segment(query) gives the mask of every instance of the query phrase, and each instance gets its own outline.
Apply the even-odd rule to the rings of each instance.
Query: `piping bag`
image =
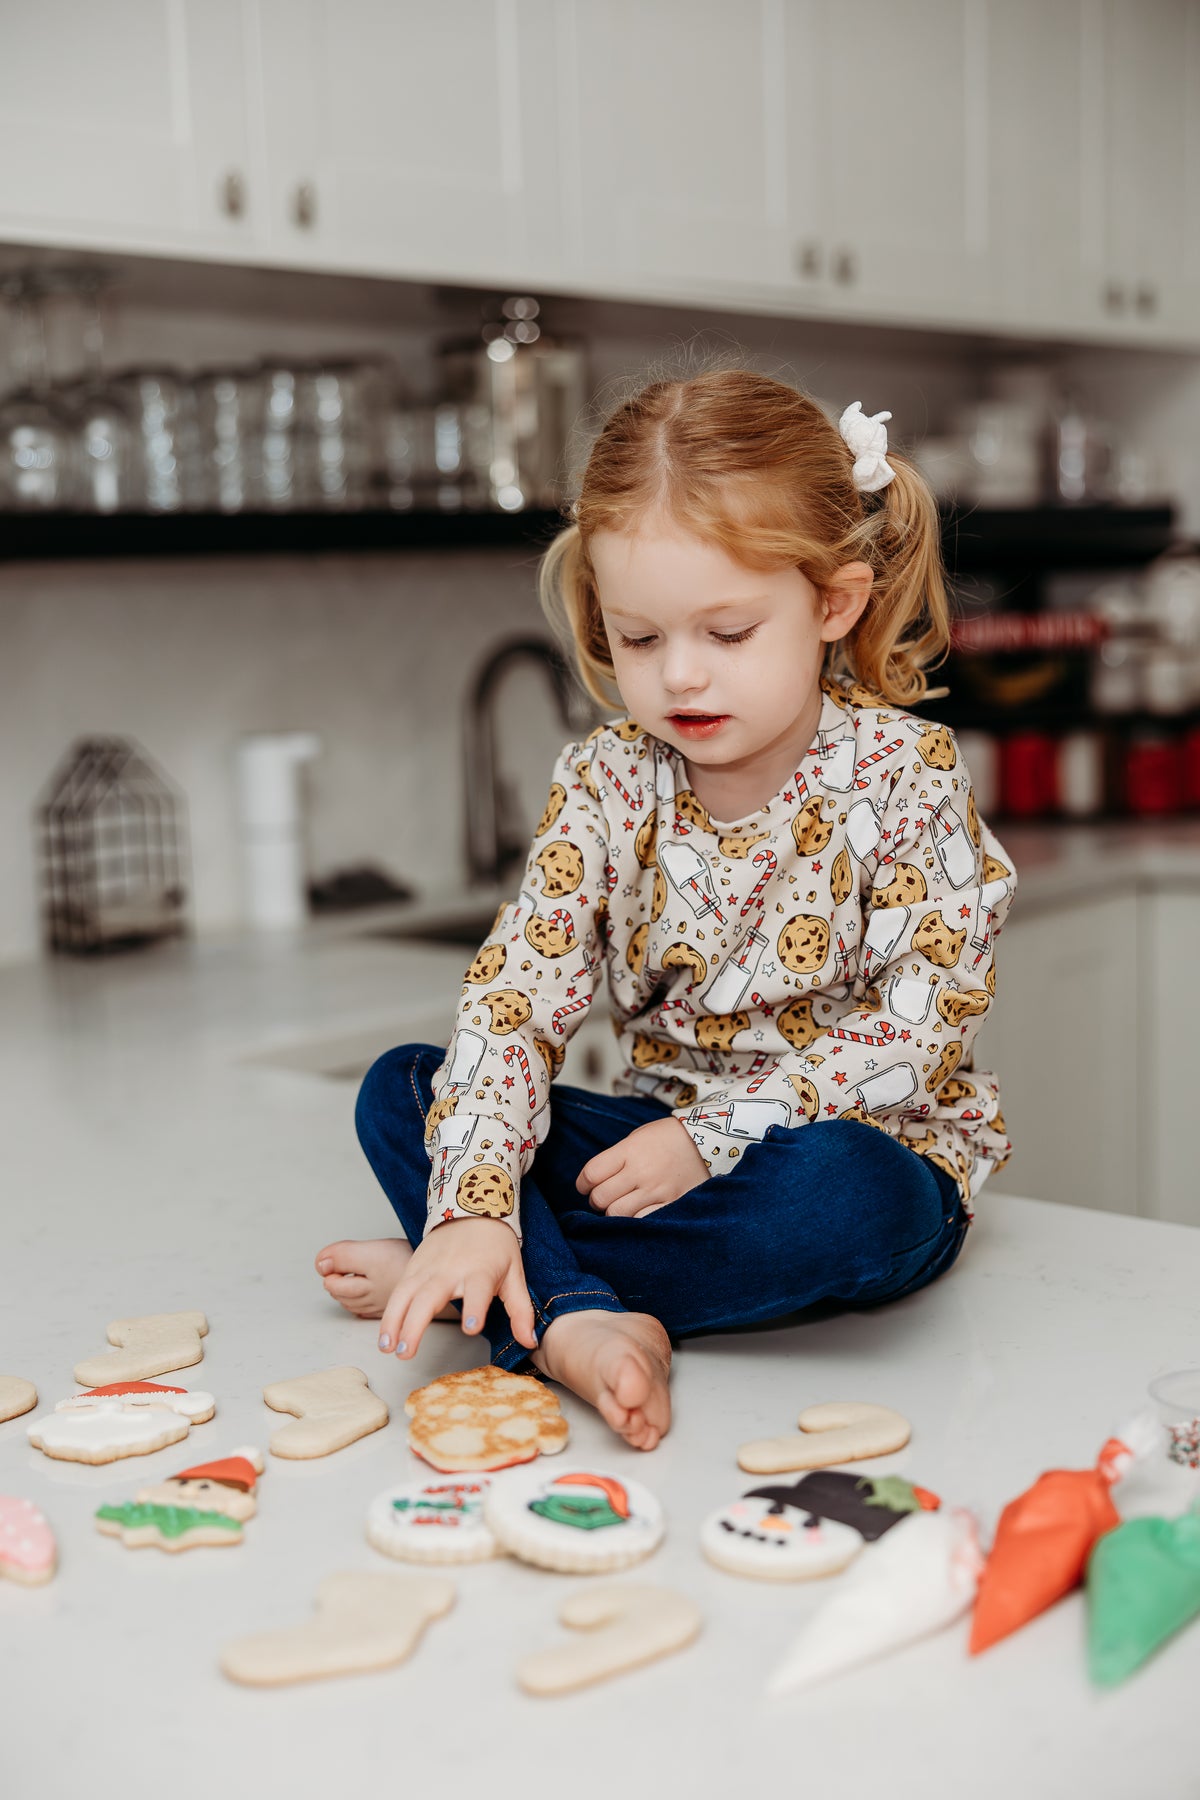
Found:
[[[1138,1668],[1150,1655],[1200,1612],[1200,1514],[1193,1510],[1174,1520],[1145,1516],[1127,1520],[1096,1542],[1087,1567],[1088,1667],[1092,1681],[1101,1686],[1115,1686]]]

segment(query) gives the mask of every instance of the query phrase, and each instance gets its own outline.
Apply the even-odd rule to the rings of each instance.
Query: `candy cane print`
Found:
[[[879,1020],[876,1033],[856,1032],[840,1028],[829,1028],[828,1035],[833,1038],[870,1046],[880,1046],[891,1042],[896,1036],[895,1026],[886,1020]]]
[[[606,862],[603,875],[603,886],[610,896],[615,892],[619,878],[617,868],[610,862]]]
[[[764,849],[756,853],[752,859],[752,867],[763,866],[763,873],[740,909],[739,918],[744,917],[756,905],[767,883],[777,868],[777,857],[770,849]]]
[[[695,1017],[695,1010],[685,997],[664,1000],[656,1010],[656,1018],[661,1023],[666,1024],[668,1012],[673,1011],[682,1016]]]
[[[769,1066],[765,1067],[754,1079],[750,1081],[746,1089],[747,1094],[756,1094],[772,1073],[780,1066],[778,1060],[769,1062]]]
[[[846,947],[841,933],[836,933],[837,952],[835,958],[835,962],[837,969],[837,979],[847,984],[850,980],[850,954]]]
[[[904,842],[903,833],[909,822],[908,816],[902,816],[898,823],[892,838],[892,848],[879,859],[879,867],[895,862]]]
[[[854,786],[859,790],[867,788],[870,784],[868,779],[860,777],[862,771],[886,758],[897,750],[903,748],[904,740],[897,738],[861,759],[856,763]]]
[[[552,1030],[558,1035],[564,1035],[565,1029],[563,1021],[575,1013],[583,1011],[591,1005],[593,996],[589,994],[560,1008],[552,1015],[551,1024]]]
[[[514,1062],[518,1063],[525,1080],[531,1114],[538,1110],[538,1094],[532,1076],[528,1057],[524,1047],[518,1044],[508,1045],[503,1054],[503,1060],[506,1066],[511,1068]]]
[[[635,810],[640,809],[643,803],[643,791],[640,784],[636,787],[635,794],[631,795],[613,769],[601,759],[598,765],[602,773],[629,807]]]

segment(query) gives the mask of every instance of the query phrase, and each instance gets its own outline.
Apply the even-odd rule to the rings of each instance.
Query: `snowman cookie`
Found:
[[[484,1503],[492,1483],[487,1474],[454,1476],[402,1484],[376,1496],[367,1513],[366,1536],[374,1548],[397,1559],[428,1564],[468,1563],[488,1559],[498,1552],[497,1540],[484,1521]]]
[[[748,1491],[740,1499],[708,1516],[700,1530],[701,1549],[709,1561],[729,1572],[758,1579],[801,1580],[831,1575],[846,1567],[862,1549],[914,1512],[938,1509],[939,1497],[899,1476],[859,1476],[848,1471],[824,1470],[806,1475],[790,1485],[765,1485]]]
[[[97,1527],[104,1535],[119,1536],[127,1547],[152,1545],[172,1553],[200,1545],[219,1546],[242,1543],[245,1522],[256,1514],[255,1484],[263,1469],[263,1458],[256,1449],[243,1448],[225,1458],[189,1468],[163,1482],[140,1490],[133,1501],[100,1506],[96,1514]]]
[[[0,1575],[25,1586],[41,1585],[51,1579],[57,1568],[57,1547],[51,1527],[39,1508],[27,1499],[0,1494]]]
[[[116,1383],[75,1395],[59,1403],[55,1411],[31,1422],[26,1430],[32,1444],[52,1458],[100,1465],[128,1456],[149,1454],[187,1437],[191,1425],[211,1419],[216,1404],[211,1393],[141,1381]]]
[[[639,1562],[657,1547],[665,1532],[664,1514],[657,1498],[639,1483],[593,1470],[573,1471],[554,1477],[536,1467],[517,1470],[497,1478],[485,1501],[484,1519],[503,1548],[527,1563],[567,1573],[599,1573],[620,1570]]]

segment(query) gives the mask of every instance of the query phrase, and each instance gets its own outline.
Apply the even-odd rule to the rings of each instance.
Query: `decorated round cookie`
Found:
[[[735,1574],[759,1579],[800,1580],[832,1575],[846,1567],[862,1549],[912,1513],[939,1507],[938,1497],[898,1476],[860,1476],[848,1471],[824,1470],[803,1476],[795,1483],[764,1485],[748,1491],[741,1498],[708,1516],[700,1531],[701,1550],[710,1562]]]
[[[617,1571],[639,1562],[656,1548],[666,1531],[662,1508],[656,1497],[636,1481],[593,1470],[575,1470],[555,1477],[537,1468],[516,1470],[497,1478],[485,1501],[484,1517],[502,1547],[525,1562],[567,1573],[596,1573]]]
[[[369,1542],[382,1553],[401,1560],[431,1564],[467,1563],[484,1560],[498,1553],[496,1538],[484,1521],[484,1503],[492,1481],[487,1475],[460,1475],[396,1486],[375,1497],[367,1513],[366,1534]]]
[[[57,1568],[57,1547],[51,1527],[39,1508],[27,1499],[0,1494],[0,1575],[26,1586],[39,1585],[50,1580]]]
[[[32,1421],[26,1429],[32,1444],[54,1459],[100,1464],[128,1456],[149,1454],[187,1437],[190,1426],[212,1418],[216,1404],[210,1393],[147,1382],[117,1383],[80,1393],[58,1403],[55,1412]]]

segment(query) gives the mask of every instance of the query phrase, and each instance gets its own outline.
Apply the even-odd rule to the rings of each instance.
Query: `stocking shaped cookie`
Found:
[[[842,1402],[813,1405],[800,1414],[798,1421],[800,1432],[746,1443],[738,1449],[738,1464],[744,1471],[757,1474],[770,1474],[820,1468],[884,1455],[904,1448],[912,1432],[908,1421],[892,1409],[875,1404]]]
[[[640,1666],[685,1647],[698,1636],[703,1622],[700,1610],[689,1598],[668,1588],[643,1584],[608,1583],[580,1590],[568,1596],[559,1609],[559,1621],[579,1634],[573,1640],[527,1657],[518,1665],[517,1680],[527,1693],[546,1696],[568,1692]]]
[[[145,1380],[159,1374],[186,1368],[200,1362],[203,1357],[202,1339],[208,1332],[207,1319],[201,1311],[188,1311],[143,1316],[111,1322],[106,1333],[109,1343],[120,1348],[83,1361],[74,1368],[74,1379],[82,1385],[90,1387],[118,1382]]]
[[[327,1455],[385,1426],[390,1416],[386,1404],[370,1390],[365,1373],[354,1367],[344,1366],[270,1384],[263,1391],[264,1402],[272,1409],[297,1415],[295,1421],[274,1432],[269,1441],[270,1454],[287,1459],[307,1459]]]
[[[445,1578],[423,1575],[348,1572],[332,1575],[322,1582],[315,1597],[315,1618],[295,1627],[242,1638],[227,1646],[220,1658],[220,1668],[231,1680],[250,1685],[276,1685],[335,1675],[387,1668],[402,1661],[410,1654],[426,1625],[449,1611],[455,1601],[455,1585]]]

